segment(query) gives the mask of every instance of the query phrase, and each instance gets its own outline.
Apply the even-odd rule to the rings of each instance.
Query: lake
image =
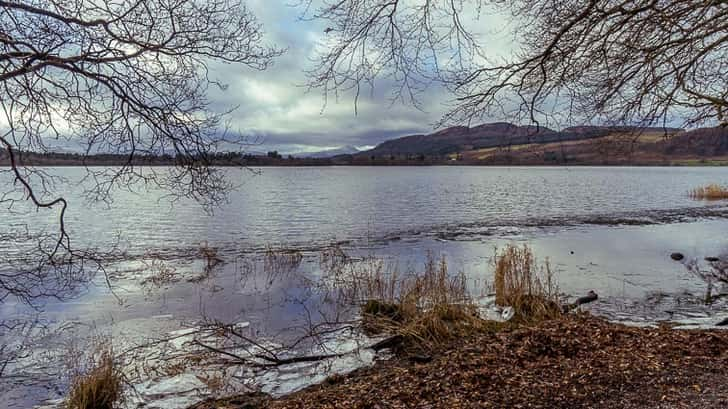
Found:
[[[601,299],[588,309],[611,319],[642,325],[664,320],[709,323],[722,313],[723,303],[708,307],[698,303],[705,285],[687,272],[685,266],[668,258],[673,251],[682,252],[691,260],[728,251],[728,203],[690,200],[686,192],[700,185],[728,182],[728,168],[698,167],[317,167],[293,168],[263,168],[257,176],[246,170],[225,169],[236,186],[225,203],[209,215],[195,201],[170,202],[156,189],[117,192],[111,205],[84,202],[83,168],[54,168],[45,170],[71,182],[58,186],[70,205],[66,224],[77,247],[119,247],[124,256],[108,264],[113,294],[102,276],[70,302],[47,301],[41,308],[43,320],[50,328],[72,323],[81,329],[38,343],[36,350],[48,356],[41,365],[29,358],[15,368],[16,381],[0,389],[0,399],[14,407],[24,407],[61,396],[64,383],[50,367],[74,337],[82,338],[97,332],[113,334],[114,343],[125,347],[211,320],[232,323],[246,323],[259,338],[295,339],[295,334],[333,314],[320,294],[311,290],[311,282],[321,278],[321,253],[334,246],[354,258],[378,257],[400,270],[418,270],[430,254],[447,259],[450,271],[464,271],[475,294],[486,294],[494,249],[512,242],[529,244],[541,261],[548,258],[563,293],[574,298],[594,289]],[[55,212],[24,213],[21,205],[5,216],[1,235],[30,224],[33,230],[53,231]],[[285,274],[272,278],[261,271],[268,250],[301,251],[302,261]],[[37,312],[10,298],[0,305],[0,320],[27,317]],[[23,246],[8,240],[0,243],[0,254],[6,260],[23,254]],[[268,391],[282,393],[292,388],[278,377],[266,375]],[[207,269],[201,248],[213,248],[222,262]],[[168,271],[174,279],[158,282],[148,279],[153,271]]]

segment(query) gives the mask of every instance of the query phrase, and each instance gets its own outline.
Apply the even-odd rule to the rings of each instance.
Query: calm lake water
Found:
[[[197,323],[202,318],[232,323],[247,321],[259,336],[279,336],[326,317],[322,297],[306,286],[320,274],[320,252],[335,242],[352,257],[376,256],[403,270],[421,268],[428,253],[446,257],[451,271],[464,271],[478,292],[491,277],[490,264],[495,247],[514,241],[531,245],[539,259],[549,258],[563,293],[576,297],[594,288],[601,300],[589,308],[611,319],[641,323],[692,318],[711,320],[721,313],[722,304],[708,308],[696,303],[705,285],[687,273],[684,266],[669,259],[670,252],[679,251],[694,259],[728,251],[728,203],[696,201],[687,197],[687,191],[699,185],[728,182],[728,168],[488,167],[327,167],[323,168],[263,168],[260,175],[233,169],[225,170],[238,186],[223,205],[209,215],[194,201],[167,202],[160,191],[117,192],[110,206],[86,203],[82,198],[83,185],[61,185],[70,203],[67,224],[77,246],[109,246],[119,239],[126,258],[109,265],[116,295],[125,301],[120,305],[101,279],[71,302],[49,302],[42,307],[44,320],[55,326],[70,322],[87,324],[96,330],[109,332],[126,345]],[[268,246],[303,250],[303,260],[296,273],[275,279],[252,272]],[[24,407],[61,395],[62,386],[47,388],[52,374],[36,384],[24,380],[0,390],[0,401],[11,402],[11,407]],[[55,213],[42,211],[28,215],[22,212],[5,214],[1,235],[26,224],[52,231]],[[160,259],[181,278],[152,288],[141,284]],[[196,279],[204,268],[199,246],[215,247],[223,260],[206,279]],[[0,320],[29,315],[30,309],[9,299],[0,305]],[[47,171],[74,181],[83,178],[83,169],[58,168]],[[0,256],[6,259],[17,256],[21,248],[11,241],[0,242]],[[40,344],[44,351],[52,350],[67,339]],[[17,369],[17,374],[34,375],[32,365]]]
[[[301,168],[263,168],[261,174],[256,176],[245,170],[228,170],[230,180],[240,186],[230,194],[227,202],[210,216],[194,201],[182,201],[172,204],[163,198],[163,192],[138,190],[136,194],[119,190],[109,208],[101,204],[89,205],[80,197],[81,187],[60,192],[69,199],[68,224],[76,240],[90,244],[111,241],[114,233],[121,232],[129,250],[185,248],[207,241],[224,247],[230,245],[255,247],[270,243],[323,244],[338,240],[359,240],[383,238],[394,235],[432,234],[444,231],[480,228],[487,234],[491,229],[528,225],[556,225],[616,220],[625,217],[663,218],[670,215],[681,215],[685,209],[707,207],[712,203],[692,201],[685,193],[697,185],[727,181],[728,169],[701,167],[694,168],[520,167],[306,167]],[[40,212],[29,217],[21,213],[5,216],[3,227],[37,221],[44,216],[52,222],[55,212]],[[82,169],[59,168],[47,170],[72,182],[81,179],[85,173]]]

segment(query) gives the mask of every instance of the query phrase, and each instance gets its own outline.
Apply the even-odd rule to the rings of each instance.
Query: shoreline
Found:
[[[395,163],[369,163],[347,162],[332,162],[328,159],[324,159],[322,163],[304,163],[300,162],[288,163],[284,161],[273,163],[219,163],[213,162],[206,165],[213,168],[239,168],[244,169],[267,168],[294,168],[331,167],[355,167],[359,168],[374,167],[471,167],[498,168],[557,168],[582,167],[587,168],[591,167],[598,168],[625,168],[634,167],[639,168],[708,167],[728,167],[728,160],[705,158],[678,160],[672,162],[641,162],[633,163],[629,162],[609,163],[574,162],[557,163],[485,163],[477,161],[470,162],[466,161],[462,162],[448,161],[428,163],[411,162]],[[90,163],[76,162],[24,162],[20,161],[17,166],[26,166],[50,168],[94,168],[132,166],[139,167],[173,167],[177,164],[172,162],[152,163],[142,161],[133,163],[119,162]],[[0,159],[0,166],[5,167],[11,166],[6,162]]]
[[[694,408],[725,407],[728,403],[728,352],[722,347],[728,340],[728,331],[715,329],[707,330],[673,329],[665,325],[654,328],[641,328],[612,323],[588,314],[582,313],[532,326],[515,328],[496,333],[483,333],[453,343],[436,352],[429,362],[415,362],[409,357],[398,357],[345,375],[331,377],[324,382],[279,398],[271,398],[259,393],[247,394],[198,403],[189,409],[296,408],[395,408],[418,407],[439,408],[506,407],[553,408]]]
[[[633,290],[638,289],[639,282],[645,282],[650,284],[650,288],[659,289],[666,289],[669,293],[654,293],[655,301],[651,296],[647,298],[639,297],[636,299],[643,300],[634,305],[635,310],[631,310],[630,305],[623,305],[619,300],[619,294],[616,294],[617,298],[610,298],[610,292],[615,293],[619,293],[619,285],[608,285],[608,280],[601,284],[595,284],[594,278],[602,277],[607,278],[604,272],[615,271],[622,271],[617,265],[603,264],[609,261],[595,259],[588,244],[594,242],[595,237],[604,236],[603,240],[607,242],[618,242],[613,238],[622,238],[622,240],[629,242],[633,242],[635,236],[625,236],[625,233],[655,235],[656,233],[651,226],[627,226],[617,229],[609,228],[604,230],[600,225],[595,229],[573,229],[564,231],[562,234],[552,235],[547,232],[541,236],[541,238],[535,241],[533,236],[520,237],[520,241],[525,241],[535,246],[539,249],[540,255],[548,255],[555,256],[561,253],[561,261],[558,256],[553,258],[554,266],[571,259],[576,267],[572,272],[573,279],[568,279],[562,284],[569,283],[569,286],[583,287],[585,288],[566,288],[565,290],[571,294],[583,294],[587,289],[587,287],[593,287],[599,289],[600,301],[588,307],[588,310],[593,312],[595,317],[602,316],[596,320],[604,320],[608,319],[614,321],[614,314],[602,315],[610,311],[617,312],[624,312],[631,320],[629,325],[649,325],[653,323],[649,322],[642,322],[638,318],[648,317],[652,315],[656,322],[666,319],[662,314],[656,314],[664,309],[668,309],[673,312],[676,312],[674,303],[680,304],[686,301],[679,298],[680,294],[672,294],[665,286],[667,281],[674,282],[679,277],[683,277],[690,278],[687,272],[676,274],[666,274],[665,267],[674,265],[680,266],[673,261],[669,259],[669,252],[673,247],[662,244],[656,244],[653,249],[646,249],[646,254],[639,254],[633,259],[627,258],[625,254],[606,252],[610,254],[619,254],[612,258],[622,260],[624,266],[642,263],[643,265],[640,269],[645,276],[642,281],[637,277],[630,277],[628,287],[634,287]],[[159,289],[158,295],[165,294],[165,303],[170,302],[165,310],[171,313],[169,317],[159,318],[167,324],[173,325],[175,321],[186,315],[184,311],[174,307],[175,303],[185,304],[188,297],[184,297],[185,291],[178,293],[176,289],[186,289],[195,293],[197,288],[201,290],[207,286],[208,281],[229,289],[234,288],[228,279],[232,277],[227,275],[225,271],[221,270],[216,273],[208,280],[207,279],[200,283],[193,282],[192,278],[197,277],[192,270],[189,275],[183,275],[179,277],[179,283],[165,290]],[[709,226],[716,222],[714,220],[706,219],[691,227],[692,224],[669,224],[657,227],[662,234],[657,234],[660,236],[681,237],[678,241],[686,245],[685,241],[691,236],[691,231],[705,231],[705,225]],[[442,247],[437,248],[445,254],[457,254],[457,249],[464,249],[464,246],[476,249],[480,249],[478,253],[473,253],[473,255],[482,255],[482,248],[483,244],[478,241],[470,242],[446,241],[448,242],[430,241],[425,241],[415,246],[415,248],[421,245],[425,247],[439,243]],[[412,248],[412,244],[403,240],[389,243],[395,247],[380,255],[386,257],[390,255],[403,254],[407,254],[413,258]],[[127,325],[132,325],[136,328],[140,325],[140,321],[135,321],[134,315],[125,318],[115,313],[115,318],[117,320],[117,331],[125,332],[124,328],[131,328]],[[693,317],[699,313],[707,318],[715,317],[716,309],[703,311],[686,305],[685,307],[687,312],[682,318]],[[228,298],[221,298],[225,292],[217,292],[217,290],[210,290],[210,300],[217,299],[230,299]],[[655,252],[666,253],[654,260],[650,259],[645,259],[645,255]],[[726,222],[723,222],[714,228],[713,232],[707,235],[715,237],[716,231],[720,231],[724,226]],[[218,316],[214,306],[219,304],[212,301],[206,308],[210,308],[214,316]],[[648,264],[652,265],[655,260],[660,260],[664,261],[664,265],[655,265],[646,269],[644,264]],[[466,271],[477,272],[483,271],[481,267],[473,268],[471,264],[471,268],[465,268]],[[133,305],[142,302],[131,297],[128,301]],[[605,251],[604,242],[599,241],[602,244],[598,244],[599,252]],[[695,243],[700,249],[706,250],[704,243]],[[140,296],[148,297],[151,293],[148,294],[139,289]],[[160,387],[167,381],[161,380],[155,387]],[[88,305],[95,305],[94,310],[100,306],[96,300],[94,303]],[[280,374],[284,376],[291,371],[287,369]],[[725,303],[720,303],[718,309],[723,310]],[[578,261],[582,259],[589,261],[588,265]],[[647,310],[654,309],[653,314],[645,314]],[[672,316],[671,320],[679,321],[679,317]],[[298,374],[305,377],[308,372],[306,371]],[[478,258],[464,261],[478,262]],[[627,253],[631,253],[636,250],[631,247]],[[194,377],[194,372],[190,372],[189,378]],[[174,394],[170,393],[170,399],[174,399],[175,391]],[[334,403],[331,407],[343,407]],[[506,241],[511,240],[503,237],[500,241]],[[295,407],[306,408],[310,406],[290,406]],[[576,254],[570,254],[568,250],[573,250]],[[251,319],[248,317],[240,317],[246,320]],[[649,270],[654,270],[654,274],[650,274]],[[250,324],[257,327],[255,321]],[[274,406],[272,407],[290,407],[289,406]],[[221,265],[221,269],[225,269],[225,265]],[[260,394],[252,397],[260,398]],[[150,325],[154,326],[154,322],[149,322]],[[266,405],[260,406],[261,408],[268,407]],[[571,244],[564,245],[564,241]],[[590,264],[594,260],[597,264]],[[177,329],[169,328],[173,331],[177,331]],[[293,393],[297,397],[299,392]],[[360,373],[369,373],[364,370]],[[587,281],[580,282],[583,278]],[[428,243],[431,245],[425,245],[422,243]],[[505,407],[497,405],[493,407]],[[717,322],[719,319],[711,320]],[[633,295],[628,295],[628,297],[633,297]],[[110,309],[113,304],[109,304]],[[128,323],[125,327],[123,323]],[[119,324],[123,327],[118,328]],[[195,401],[191,400],[188,404]],[[580,265],[585,268],[579,268]],[[688,299],[688,303],[692,302]]]

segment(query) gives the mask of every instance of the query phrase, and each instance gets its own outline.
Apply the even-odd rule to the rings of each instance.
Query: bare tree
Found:
[[[679,118],[689,125],[712,123],[728,126],[728,2],[712,0],[677,1],[645,0],[545,0],[512,2],[476,0],[323,0],[319,3],[308,0],[306,15],[326,23],[326,41],[311,73],[310,86],[322,89],[326,95],[352,89],[358,93],[362,85],[372,84],[376,78],[395,81],[395,97],[414,96],[428,80],[442,83],[454,93],[453,104],[442,121],[463,123],[489,116],[508,116],[537,123],[543,119],[593,121],[616,124],[645,125],[659,124]],[[480,22],[484,13],[499,13],[510,18],[516,41],[516,51],[506,60],[497,60],[487,55],[488,43],[473,27]],[[474,19],[475,25],[463,23]]]
[[[114,188],[134,186],[137,181],[163,188],[174,197],[191,197],[208,206],[221,201],[229,185],[221,173],[210,166],[209,156],[220,142],[239,143],[241,138],[226,131],[224,112],[212,112],[206,93],[211,86],[225,87],[208,76],[210,63],[231,63],[261,70],[266,68],[281,51],[264,45],[261,26],[251,12],[238,0],[27,0],[0,1],[0,145],[4,148],[11,178],[14,182],[0,199],[10,209],[20,202],[30,202],[34,207],[55,210],[59,218],[59,231],[54,240],[39,240],[34,257],[28,257],[26,266],[6,265],[0,269],[0,300],[11,294],[27,300],[36,296],[59,295],[66,286],[76,282],[90,258],[89,253],[74,251],[63,220],[69,202],[63,197],[53,197],[49,185],[54,179],[43,170],[24,165],[22,151],[45,152],[52,140],[68,140],[82,144],[87,154],[102,153],[122,154],[127,158],[123,166],[111,168],[87,168],[87,178],[91,180],[87,194],[92,200],[109,201]],[[173,156],[176,166],[162,171],[138,166],[137,157],[148,154]],[[55,271],[53,285],[38,286],[48,278],[49,271]]]

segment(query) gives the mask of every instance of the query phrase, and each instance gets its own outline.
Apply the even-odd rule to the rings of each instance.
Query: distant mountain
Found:
[[[637,128],[621,127],[583,126],[567,128],[561,131],[556,131],[545,127],[523,126],[502,122],[496,122],[473,127],[459,126],[447,128],[431,134],[406,136],[384,142],[372,149],[362,153],[370,156],[391,155],[419,155],[434,156],[481,149],[529,144],[538,144],[598,138],[615,133],[633,131]],[[641,131],[665,131],[665,128],[646,128]],[[666,132],[678,132],[683,130],[669,127]]]
[[[311,152],[306,152],[295,154],[291,155],[298,158],[329,158],[342,155],[352,155],[356,154],[361,151],[355,147],[350,145],[346,145],[341,147],[327,150]]]

